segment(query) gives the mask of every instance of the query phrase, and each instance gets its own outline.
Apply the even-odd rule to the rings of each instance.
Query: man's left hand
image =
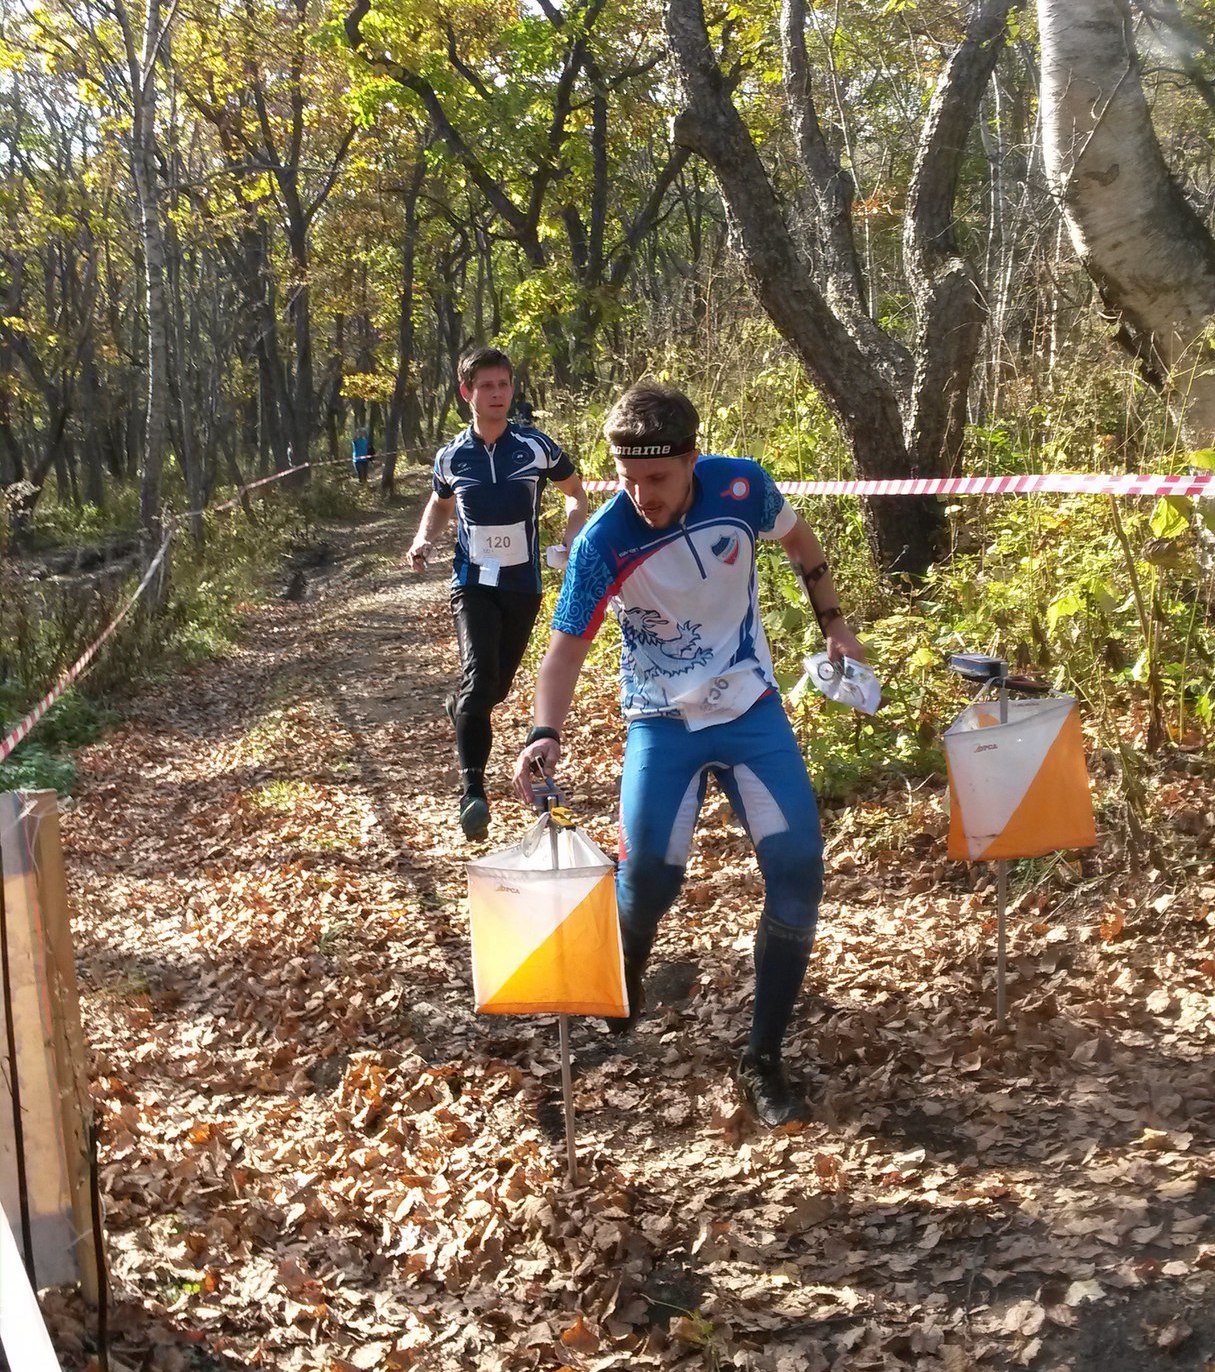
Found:
[[[556,740],[547,738],[538,740],[522,749],[517,759],[513,779],[515,795],[529,806],[533,800],[532,784],[536,778],[537,763],[545,776],[554,777],[561,753],[560,745]]]
[[[861,663],[866,660],[867,650],[843,618],[835,618],[827,627],[825,632],[826,648],[830,660],[837,661],[846,656]]]

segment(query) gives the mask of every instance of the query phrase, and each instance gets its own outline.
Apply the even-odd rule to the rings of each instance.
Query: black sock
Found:
[[[753,1019],[748,1049],[748,1056],[779,1062],[784,1036],[793,1013],[808,963],[811,933],[779,924],[765,916],[761,917],[755,948],[756,981]]]
[[[492,727],[488,715],[459,712],[455,719],[457,755],[462,776],[466,778],[472,773],[476,774],[478,787],[483,786],[483,774],[490,754],[492,742]]]

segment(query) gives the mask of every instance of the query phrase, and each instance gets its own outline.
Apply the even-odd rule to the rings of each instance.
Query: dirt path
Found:
[[[1210,845],[1192,844],[1184,871],[1066,885],[1045,880],[1012,921],[1014,1030],[998,1034],[991,1019],[990,897],[944,860],[940,793],[882,796],[832,818],[829,904],[790,1054],[813,1094],[815,1121],[773,1136],[757,1132],[740,1108],[728,1075],[749,1017],[750,949],[760,887],[743,838],[711,798],[682,903],[659,938],[646,1019],[622,1048],[593,1020],[574,1024],[582,1189],[565,1189],[554,1023],[473,1015],[450,729],[440,708],[456,662],[443,572],[416,579],[398,566],[417,514],[406,508],[326,532],[341,557],[311,575],[303,603],[277,602],[251,615],[246,647],[149,695],[131,721],[82,755],[79,800],[65,822],[88,1038],[93,1048],[120,1365],[170,1369],[469,1369],[691,1367],[799,1372],[831,1369],[1207,1369],[1215,1360],[1215,1170],[1211,1039],[1215,878]],[[571,739],[571,790],[590,831],[610,848],[620,733],[608,672],[593,672]],[[524,728],[527,683],[503,711],[490,790],[501,791]],[[51,1318],[68,1370],[85,1366],[88,1336],[68,1298],[51,1297]],[[526,816],[507,801],[495,804],[494,843],[514,837]]]

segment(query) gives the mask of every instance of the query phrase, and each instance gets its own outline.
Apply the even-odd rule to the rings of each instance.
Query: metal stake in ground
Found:
[[[983,689],[994,683],[997,689],[1000,725],[1008,723],[1008,663],[1002,659],[980,654],[957,654],[950,657],[949,664],[951,669],[966,680],[979,683]],[[998,859],[997,864],[997,966],[996,1019],[997,1027],[1004,1029],[1006,1014],[1006,916],[1008,885],[1008,859]]]
[[[1003,1029],[1005,1025],[1006,1007],[1006,917],[1008,886],[1008,859],[999,859],[997,863],[997,985],[996,1018],[997,1027]],[[1001,725],[1008,723],[1007,662],[1000,660],[1001,671],[997,679],[998,686],[999,718]]]
[[[558,1019],[567,1162],[568,1174],[571,1186],[578,1186],[577,1162],[575,1140],[575,1121],[572,1086],[572,1070],[569,1031],[569,1015],[560,1013]],[[549,820],[549,832],[553,870],[559,870],[559,828],[573,826],[560,803],[561,798],[550,777],[543,775],[543,789],[538,786],[538,801],[542,801]]]

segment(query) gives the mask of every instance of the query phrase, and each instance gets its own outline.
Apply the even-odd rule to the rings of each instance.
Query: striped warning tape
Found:
[[[219,505],[175,515],[169,522],[165,537],[139,585],[119,613],[37,704],[0,742],[0,762],[4,761],[32,731],[67,688],[81,676],[97,653],[114,632],[146,590],[165,556],[172,538],[181,524],[195,515],[206,513],[217,513],[236,507],[245,493],[311,467],[332,465],[332,460],[328,462],[299,464],[243,485],[234,498]]]
[[[913,496],[1057,493],[1064,494],[1106,494],[1120,496],[1215,496],[1215,471],[1187,475],[1179,474],[1107,475],[1065,473],[976,477],[854,480],[777,481],[776,486],[785,495]],[[619,489],[618,481],[591,480],[584,483],[590,492],[613,492]]]
[[[201,510],[188,511],[175,517],[174,523],[179,523],[201,514],[222,512],[237,506],[245,494],[252,490],[314,466],[330,464],[319,464],[306,463],[293,466],[242,486],[235,497],[216,506],[211,506]]]
[[[1045,493],[1139,496],[1215,496],[1215,471],[1190,475],[1154,474],[1113,476],[1070,473],[896,480],[784,481],[775,483],[783,494],[883,496],[1016,494]],[[166,552],[178,524],[202,511],[191,511],[174,517],[165,539],[140,584],[120,613],[19,724],[0,743],[0,763],[23,741],[68,686],[77,679],[145,591]],[[346,459],[332,459],[325,462],[300,464],[244,485],[233,499],[209,509],[216,513],[236,506],[244,493],[308,468],[333,465]],[[588,480],[583,484],[592,494],[618,491],[618,481]]]
[[[317,462],[311,462],[295,465],[241,486],[235,497],[218,505],[210,505],[203,508],[186,511],[174,517],[174,523],[179,523],[201,515],[220,513],[236,507],[240,502],[242,497],[250,491],[301,471],[351,463],[350,458],[333,458]],[[409,451],[404,448],[375,454],[375,461],[390,456],[398,456]]]
[[[67,687],[80,676],[98,651],[122,622],[151,582],[168,549],[175,530],[170,529],[137,588],[119,613],[95,640],[27,715],[0,743],[0,761],[4,760],[29,734]]]

